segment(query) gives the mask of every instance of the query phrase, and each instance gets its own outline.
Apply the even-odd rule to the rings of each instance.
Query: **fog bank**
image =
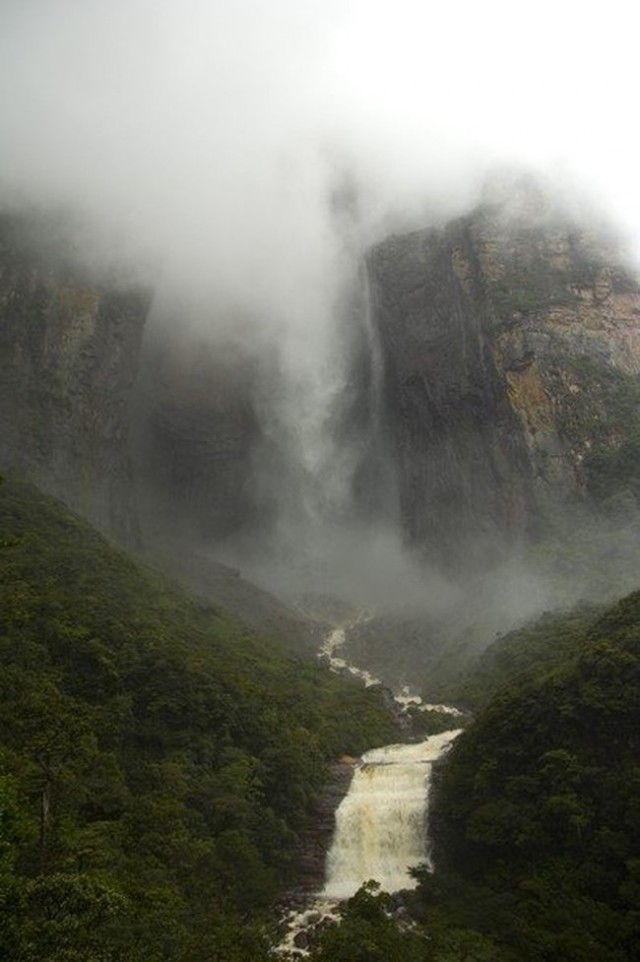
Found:
[[[6,0],[0,13],[0,204],[70,211],[80,224],[78,248],[84,260],[119,265],[156,292],[149,336],[170,328],[175,341],[229,343],[257,361],[252,397],[263,438],[254,455],[254,495],[273,515],[259,535],[253,530],[217,550],[271,586],[299,590],[346,591],[391,603],[455,604],[456,589],[438,575],[427,575],[404,550],[392,485],[382,466],[367,508],[353,504],[354,481],[363,462],[385,456],[374,445],[376,344],[367,325],[367,286],[361,265],[365,249],[391,232],[438,224],[469,209],[480,197],[489,171],[525,168],[544,180],[574,209],[587,211],[584,194],[637,243],[640,232],[639,148],[635,133],[635,33],[628,4],[615,0],[604,8],[544,1],[526,10],[497,0],[444,7],[413,0],[238,0],[232,4],[199,0]],[[355,349],[367,352],[369,372],[359,387],[371,405],[353,433],[347,414],[358,408],[351,392]]]

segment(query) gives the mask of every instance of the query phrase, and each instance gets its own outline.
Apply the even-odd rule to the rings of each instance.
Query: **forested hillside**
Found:
[[[544,614],[521,628],[509,632],[499,638],[479,655],[472,657],[465,651],[457,663],[453,656],[447,674],[434,672],[434,678],[428,680],[432,690],[428,694],[450,701],[474,712],[486,707],[496,693],[502,688],[533,669],[549,668],[562,662],[579,650],[594,621],[605,611],[604,607],[583,605],[571,610]]]
[[[260,961],[264,951],[257,923],[278,890],[293,877],[292,852],[310,800],[325,779],[327,760],[393,739],[395,728],[374,695],[287,656],[275,641],[256,636],[203,601],[187,597],[159,575],[134,563],[62,506],[30,488],[7,481],[0,486],[0,907],[0,957],[17,962],[151,962],[162,959],[216,962]]]
[[[432,807],[431,829],[435,845],[435,872],[417,866],[418,890],[404,900],[418,926],[406,928],[407,907],[397,911],[398,901],[368,885],[347,906],[343,925],[324,934],[312,953],[314,962],[540,962],[635,962],[640,956],[640,597],[639,591],[604,611],[584,610],[561,616],[548,616],[494,644],[459,684],[479,713],[457,741],[441,769]]]
[[[640,593],[634,593],[579,630],[580,619],[544,619],[528,635],[510,639],[517,674],[501,687],[456,745],[445,768],[437,803],[439,865],[453,871],[453,879],[438,872],[433,880],[425,877],[424,890],[451,917],[493,935],[515,950],[517,959],[608,960],[636,959],[640,950]],[[535,641],[538,665],[520,673],[518,653]],[[510,646],[504,641],[497,647],[503,663]]]

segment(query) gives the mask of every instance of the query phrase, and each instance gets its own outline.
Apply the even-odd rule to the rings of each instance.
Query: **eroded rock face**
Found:
[[[255,379],[255,364],[248,352],[192,334],[184,336],[178,316],[164,332],[149,332],[146,339],[142,372],[137,391],[138,399],[135,433],[138,439],[134,459],[139,490],[142,526],[146,541],[168,540],[178,543],[201,544],[214,543],[252,523],[255,501],[252,455],[260,433],[253,403],[252,387]]]
[[[640,287],[620,263],[620,255],[603,234],[596,236],[553,215],[542,203],[516,217],[508,205],[487,206],[441,230],[422,231],[388,239],[372,251],[369,260],[375,320],[384,353],[387,426],[393,442],[403,521],[410,540],[450,559],[487,558],[488,547],[497,551],[529,536],[551,505],[600,496],[623,483],[624,465],[640,426],[637,402],[640,398]]]
[[[335,813],[348,791],[358,759],[346,755],[330,766],[330,777],[315,802],[312,809],[307,827],[301,832],[296,862],[300,889],[309,893],[319,893],[324,886],[326,859],[335,831]]]
[[[335,430],[365,451],[354,475],[353,509],[375,524],[379,514],[397,515],[378,494],[398,491],[400,523],[410,543],[452,568],[485,566],[533,536],[549,517],[579,503],[607,510],[637,509],[640,496],[640,291],[608,237],[570,223],[542,202],[523,207],[510,197],[439,229],[388,238],[368,254],[373,319],[382,358],[382,398],[374,399],[373,354],[355,337],[350,382]],[[269,418],[261,408],[260,379],[278,378],[277,367],[245,338],[237,345],[197,338],[181,314],[168,318],[163,337],[148,331],[142,344],[149,294],[103,281],[72,266],[52,245],[45,251],[26,242],[16,218],[0,218],[0,349],[5,371],[0,383],[0,466],[18,471],[128,545],[140,526],[147,546],[205,546],[240,536],[249,545],[275,522],[280,503],[272,494],[296,469],[267,435]],[[362,440],[381,425],[384,438]],[[264,485],[265,465],[271,473],[271,487]]]
[[[5,215],[0,218],[0,352],[4,372],[0,382],[0,465],[19,474],[70,505],[97,526],[129,544],[135,543],[137,526],[133,500],[128,445],[131,388],[137,372],[141,337],[149,301],[147,292],[99,280],[65,262],[63,254],[54,247],[39,249],[25,233],[24,220]]]

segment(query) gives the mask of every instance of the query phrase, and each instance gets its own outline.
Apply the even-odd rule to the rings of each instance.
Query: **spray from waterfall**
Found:
[[[382,362],[379,341],[372,318],[369,275],[355,239],[345,241],[345,264],[332,301],[300,306],[309,313],[303,324],[288,323],[275,351],[261,358],[254,390],[254,401],[261,434],[253,453],[252,482],[263,523],[260,532],[251,532],[250,549],[243,557],[227,557],[250,578],[289,598],[308,593],[346,597],[359,604],[378,599],[380,586],[389,582],[388,571],[395,566],[400,571],[397,581],[409,582],[398,561],[404,555],[393,509],[393,486],[386,481],[388,473],[381,438],[382,408]]]
[[[272,368],[265,370],[260,388],[257,407],[263,433],[263,443],[257,453],[256,468],[263,485],[263,493],[274,501],[280,535],[306,528],[312,531],[327,522],[332,523],[348,509],[353,453],[339,443],[336,428],[342,413],[345,387],[348,377],[348,352],[347,337],[339,310],[327,308],[318,310],[312,321],[291,330],[284,336]]]

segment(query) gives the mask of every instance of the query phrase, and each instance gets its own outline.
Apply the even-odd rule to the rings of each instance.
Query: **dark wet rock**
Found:
[[[484,566],[532,535],[554,507],[598,495],[598,475],[604,461],[615,467],[615,455],[640,426],[637,400],[640,370],[640,286],[625,268],[623,255],[604,229],[586,229],[541,200],[522,206],[522,185],[516,185],[495,204],[487,204],[446,226],[388,238],[373,249],[369,257],[374,322],[380,338],[384,364],[385,413],[400,498],[401,517],[410,541],[455,569]]]
[[[299,886],[305,893],[321,891],[324,883],[326,857],[330,847],[335,828],[335,812],[348,791],[358,759],[345,756],[331,766],[330,777],[313,804],[305,829],[300,833],[299,852],[296,862],[298,868]]]
[[[397,921],[401,920],[405,920],[410,918],[410,914],[408,908],[404,904],[395,909],[391,913],[391,918]]]
[[[177,544],[212,543],[258,521],[253,496],[253,450],[259,439],[259,426],[252,400],[252,386],[256,377],[255,362],[247,351],[212,343],[194,335],[185,337],[179,309],[163,308],[148,327],[138,382],[135,427],[137,442],[135,453],[136,482],[144,496],[141,500],[141,525],[146,543],[173,547]]]
[[[401,907],[405,906],[405,897],[402,891],[392,893],[389,897],[389,907],[390,911],[394,911]]]
[[[105,532],[130,546],[138,542],[138,519],[129,449],[132,392],[138,369],[143,331],[151,295],[128,281],[78,267],[68,249],[69,238],[62,226],[42,219],[4,214],[0,215],[0,355],[4,372],[0,384],[0,461],[4,469],[37,485],[43,490],[59,498]]]

